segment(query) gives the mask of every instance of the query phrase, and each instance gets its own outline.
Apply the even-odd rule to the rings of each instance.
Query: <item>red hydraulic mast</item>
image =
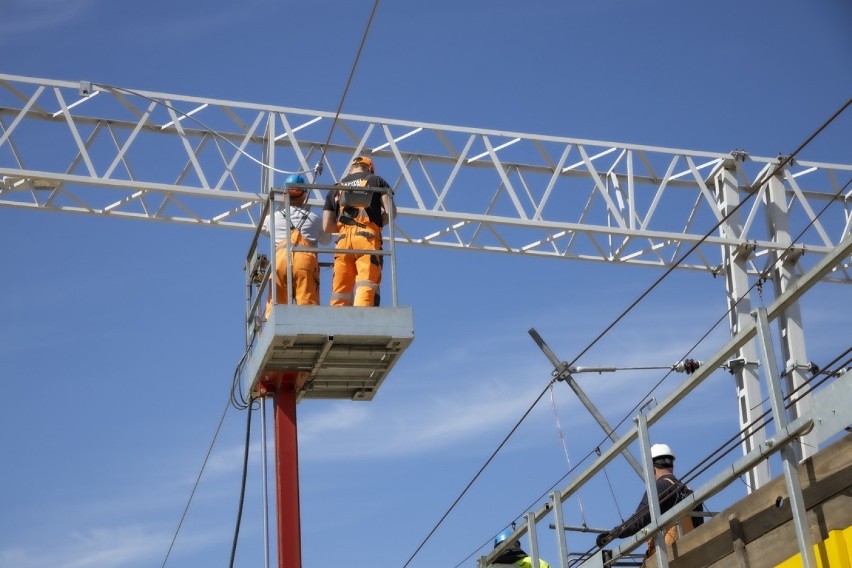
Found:
[[[274,403],[278,568],[301,568],[301,538],[296,404],[304,398],[370,401],[397,360],[413,339],[413,322],[411,309],[406,307],[370,308],[353,308],[280,304],[274,307],[271,316],[254,339],[246,367],[249,390],[254,398],[272,396]]]

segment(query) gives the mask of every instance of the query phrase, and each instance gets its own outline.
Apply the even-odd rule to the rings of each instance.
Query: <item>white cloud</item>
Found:
[[[430,452],[460,445],[480,434],[514,424],[537,395],[535,384],[526,384],[517,389],[509,389],[505,383],[491,382],[487,384],[480,383],[467,392],[456,391],[445,396],[435,396],[398,403],[392,402],[372,408],[355,408],[351,402],[326,405],[322,411],[307,415],[300,426],[300,458],[310,460],[345,460],[396,456]]]
[[[72,25],[97,4],[100,0],[78,0],[71,2],[64,0],[18,0],[6,5],[4,12],[3,35],[9,35],[18,33],[41,32],[46,32],[58,27],[66,27]]]
[[[94,528],[76,532],[67,539],[54,539],[50,546],[41,546],[29,548],[17,547],[0,551],[0,565],[21,568],[41,568],[48,565],[57,568],[115,568],[144,564],[157,564],[172,538],[164,534],[150,533],[145,527],[137,525],[115,528]]]

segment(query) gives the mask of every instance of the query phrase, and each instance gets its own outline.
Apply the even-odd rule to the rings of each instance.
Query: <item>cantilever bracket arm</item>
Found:
[[[599,424],[611,441],[615,442],[618,438],[614,430],[580,387],[571,375],[572,369],[567,363],[559,360],[536,330],[532,327],[528,332],[535,342],[548,358],[554,366],[554,376],[556,380],[566,382],[593,417]],[[639,477],[644,481],[644,471],[633,455],[625,448],[622,453]]]

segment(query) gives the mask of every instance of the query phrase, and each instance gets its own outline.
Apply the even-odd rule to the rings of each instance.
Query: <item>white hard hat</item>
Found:
[[[651,454],[652,460],[658,458],[665,456],[670,456],[673,461],[676,458],[673,452],[669,446],[665,444],[655,444],[651,446]]]

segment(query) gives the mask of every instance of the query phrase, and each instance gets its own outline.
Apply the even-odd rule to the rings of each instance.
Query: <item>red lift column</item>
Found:
[[[283,304],[275,306],[269,319],[253,342],[246,366],[247,390],[254,396],[274,396],[278,548],[279,568],[301,568],[301,543],[296,406],[301,399],[319,399],[365,401],[371,400],[397,361],[413,339],[413,322],[411,309],[406,307],[364,308],[305,306]]]
[[[274,395],[275,410],[274,415],[276,458],[276,487],[277,503],[278,555],[280,568],[301,568],[300,510],[299,493],[297,427],[296,416],[296,391],[292,382],[279,388]]]
[[[274,406],[275,475],[276,479],[276,513],[278,564],[278,568],[301,568],[301,556],[300,507],[298,461],[298,435],[296,411],[297,397],[297,386],[305,373],[294,372],[268,371],[258,383],[256,391],[259,396],[271,396]]]

